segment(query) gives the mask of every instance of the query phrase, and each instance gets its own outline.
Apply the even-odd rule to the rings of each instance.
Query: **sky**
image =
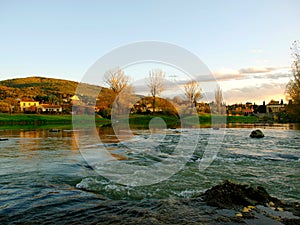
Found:
[[[58,0],[30,1],[0,0],[0,80],[32,76],[40,76],[80,81],[87,71],[99,58],[115,49],[125,45],[137,42],[153,40],[174,44],[195,54],[209,68],[224,92],[224,100],[229,104],[251,101],[260,104],[264,101],[285,99],[284,93],[285,87],[291,76],[291,67],[292,60],[290,47],[293,41],[300,39],[300,16],[299,12],[300,4],[298,0],[279,1],[275,0],[258,0],[246,1],[230,0],[226,1],[178,0],[131,0],[91,1]],[[148,76],[147,71],[141,70],[134,75],[136,69],[132,68],[125,72],[136,79],[139,76]],[[208,82],[202,81],[201,86],[206,87]]]

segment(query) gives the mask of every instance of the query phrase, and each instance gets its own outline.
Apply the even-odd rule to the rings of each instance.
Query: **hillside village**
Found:
[[[75,95],[77,82],[46,78],[32,77],[34,78],[28,78],[9,80],[0,82],[0,112],[5,113],[56,114],[61,114],[82,113],[87,112],[91,113],[95,112],[104,117],[109,117],[110,113],[110,109],[115,98],[113,93],[108,88],[102,88],[94,104],[90,93],[83,93],[80,95]],[[287,105],[283,103],[283,100],[278,101],[272,100],[266,104],[265,100],[261,106],[254,103],[249,102],[230,105],[223,105],[223,111],[218,112],[214,102],[207,103],[198,101],[195,105],[198,113],[206,113],[219,114],[231,116],[251,116],[255,115],[261,117],[268,117],[276,120],[279,114],[284,113]],[[158,98],[156,108],[157,112],[170,114],[175,114],[184,108],[188,108],[188,101],[177,96],[172,99],[166,99]],[[138,96],[134,105],[128,105],[130,113],[145,114],[153,112],[151,97],[146,97]],[[87,85],[87,90],[92,91],[99,90],[99,86]]]

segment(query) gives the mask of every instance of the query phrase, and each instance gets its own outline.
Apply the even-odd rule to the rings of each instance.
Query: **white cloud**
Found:
[[[235,69],[226,68],[215,71],[214,74],[216,78],[218,81],[235,80],[245,79],[252,78],[274,79],[284,78],[289,77],[290,71],[290,67],[284,66],[281,66],[277,67],[249,67],[245,68]]]
[[[267,103],[272,99],[278,100],[283,99],[285,99],[284,93],[285,89],[285,84],[283,84],[272,82],[274,83],[265,83],[258,85],[252,85],[244,87],[238,88],[238,87],[228,90],[224,92],[225,100],[227,103],[232,104],[242,102],[244,103],[248,101],[252,102],[256,102],[257,104],[261,104],[264,100]]]
[[[218,81],[230,80],[243,79],[244,77],[239,71],[234,69],[228,68],[223,68],[219,70],[218,70],[213,73],[215,77]]]
[[[268,67],[251,67],[247,68],[243,68],[239,69],[239,72],[243,74],[261,73],[267,73],[275,70],[278,68]]]
[[[221,87],[224,92],[224,100],[229,104],[251,101],[260,104],[265,100],[267,102],[273,99],[278,100],[285,99],[284,92],[291,73],[289,67],[285,66],[279,66],[277,67],[248,67],[236,69],[228,68],[224,68],[214,71],[213,76],[210,74],[206,74],[195,76],[195,79],[200,82],[200,85],[207,98],[203,101],[210,101],[214,100],[214,93],[216,82],[220,83]],[[183,85],[189,81],[187,77],[168,77],[165,85],[166,89],[162,94],[163,97],[173,97],[176,95],[183,95],[184,90]],[[149,89],[146,85],[145,79],[135,83],[134,84],[137,93],[147,95],[149,95]]]
[[[214,73],[213,73],[215,77],[218,81],[235,80],[246,79],[253,77],[251,78],[266,78],[275,79],[285,77],[287,77],[289,73],[289,69],[288,67],[284,67],[280,66],[282,67],[250,67],[237,69],[227,68],[223,68],[219,70],[214,71]]]

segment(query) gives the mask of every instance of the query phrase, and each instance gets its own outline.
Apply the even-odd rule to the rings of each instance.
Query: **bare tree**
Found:
[[[125,75],[124,71],[117,67],[117,68],[112,69],[107,71],[104,75],[104,80],[105,82],[115,94],[115,106],[116,106],[115,110],[120,113],[123,111],[123,106],[127,107],[125,103],[124,99],[128,98],[129,99],[133,91],[133,90],[129,84],[129,76]]]
[[[217,112],[218,114],[222,114],[224,112],[222,112],[223,96],[222,91],[219,85],[218,85],[216,90],[215,91],[215,100],[217,108]]]
[[[130,77],[126,76],[124,72],[119,68],[113,68],[115,69],[108,70],[104,75],[104,80],[107,85],[111,88],[114,93],[119,94],[122,90],[128,86],[129,78]]]
[[[188,99],[191,106],[191,107],[195,106],[196,108],[197,104],[197,101],[202,98],[202,90],[201,90],[199,82],[197,82],[193,80],[189,82],[184,85],[185,94]]]
[[[300,121],[300,46],[299,42],[295,41],[294,41],[291,48],[292,54],[294,60],[292,64],[292,70],[293,76],[290,80],[286,87],[286,92],[288,101],[289,100],[291,100],[292,104],[289,104],[288,109],[288,111],[292,117],[292,119],[296,121],[296,122]]]
[[[155,112],[156,96],[158,96],[164,89],[164,84],[165,72],[159,69],[155,70],[153,70],[149,72],[149,75],[148,86],[150,89],[151,96],[153,97],[152,108],[153,106],[153,112]]]

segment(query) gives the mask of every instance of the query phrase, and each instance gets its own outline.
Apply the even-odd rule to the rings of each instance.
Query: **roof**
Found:
[[[38,102],[40,101],[30,100],[21,100],[21,102]]]
[[[53,108],[58,109],[62,107],[58,105],[45,104],[41,104],[40,107],[47,108]]]
[[[76,95],[75,95],[71,97],[71,100],[80,100],[78,96]]]
[[[270,105],[279,105],[280,104],[279,101],[272,100],[267,104]]]

